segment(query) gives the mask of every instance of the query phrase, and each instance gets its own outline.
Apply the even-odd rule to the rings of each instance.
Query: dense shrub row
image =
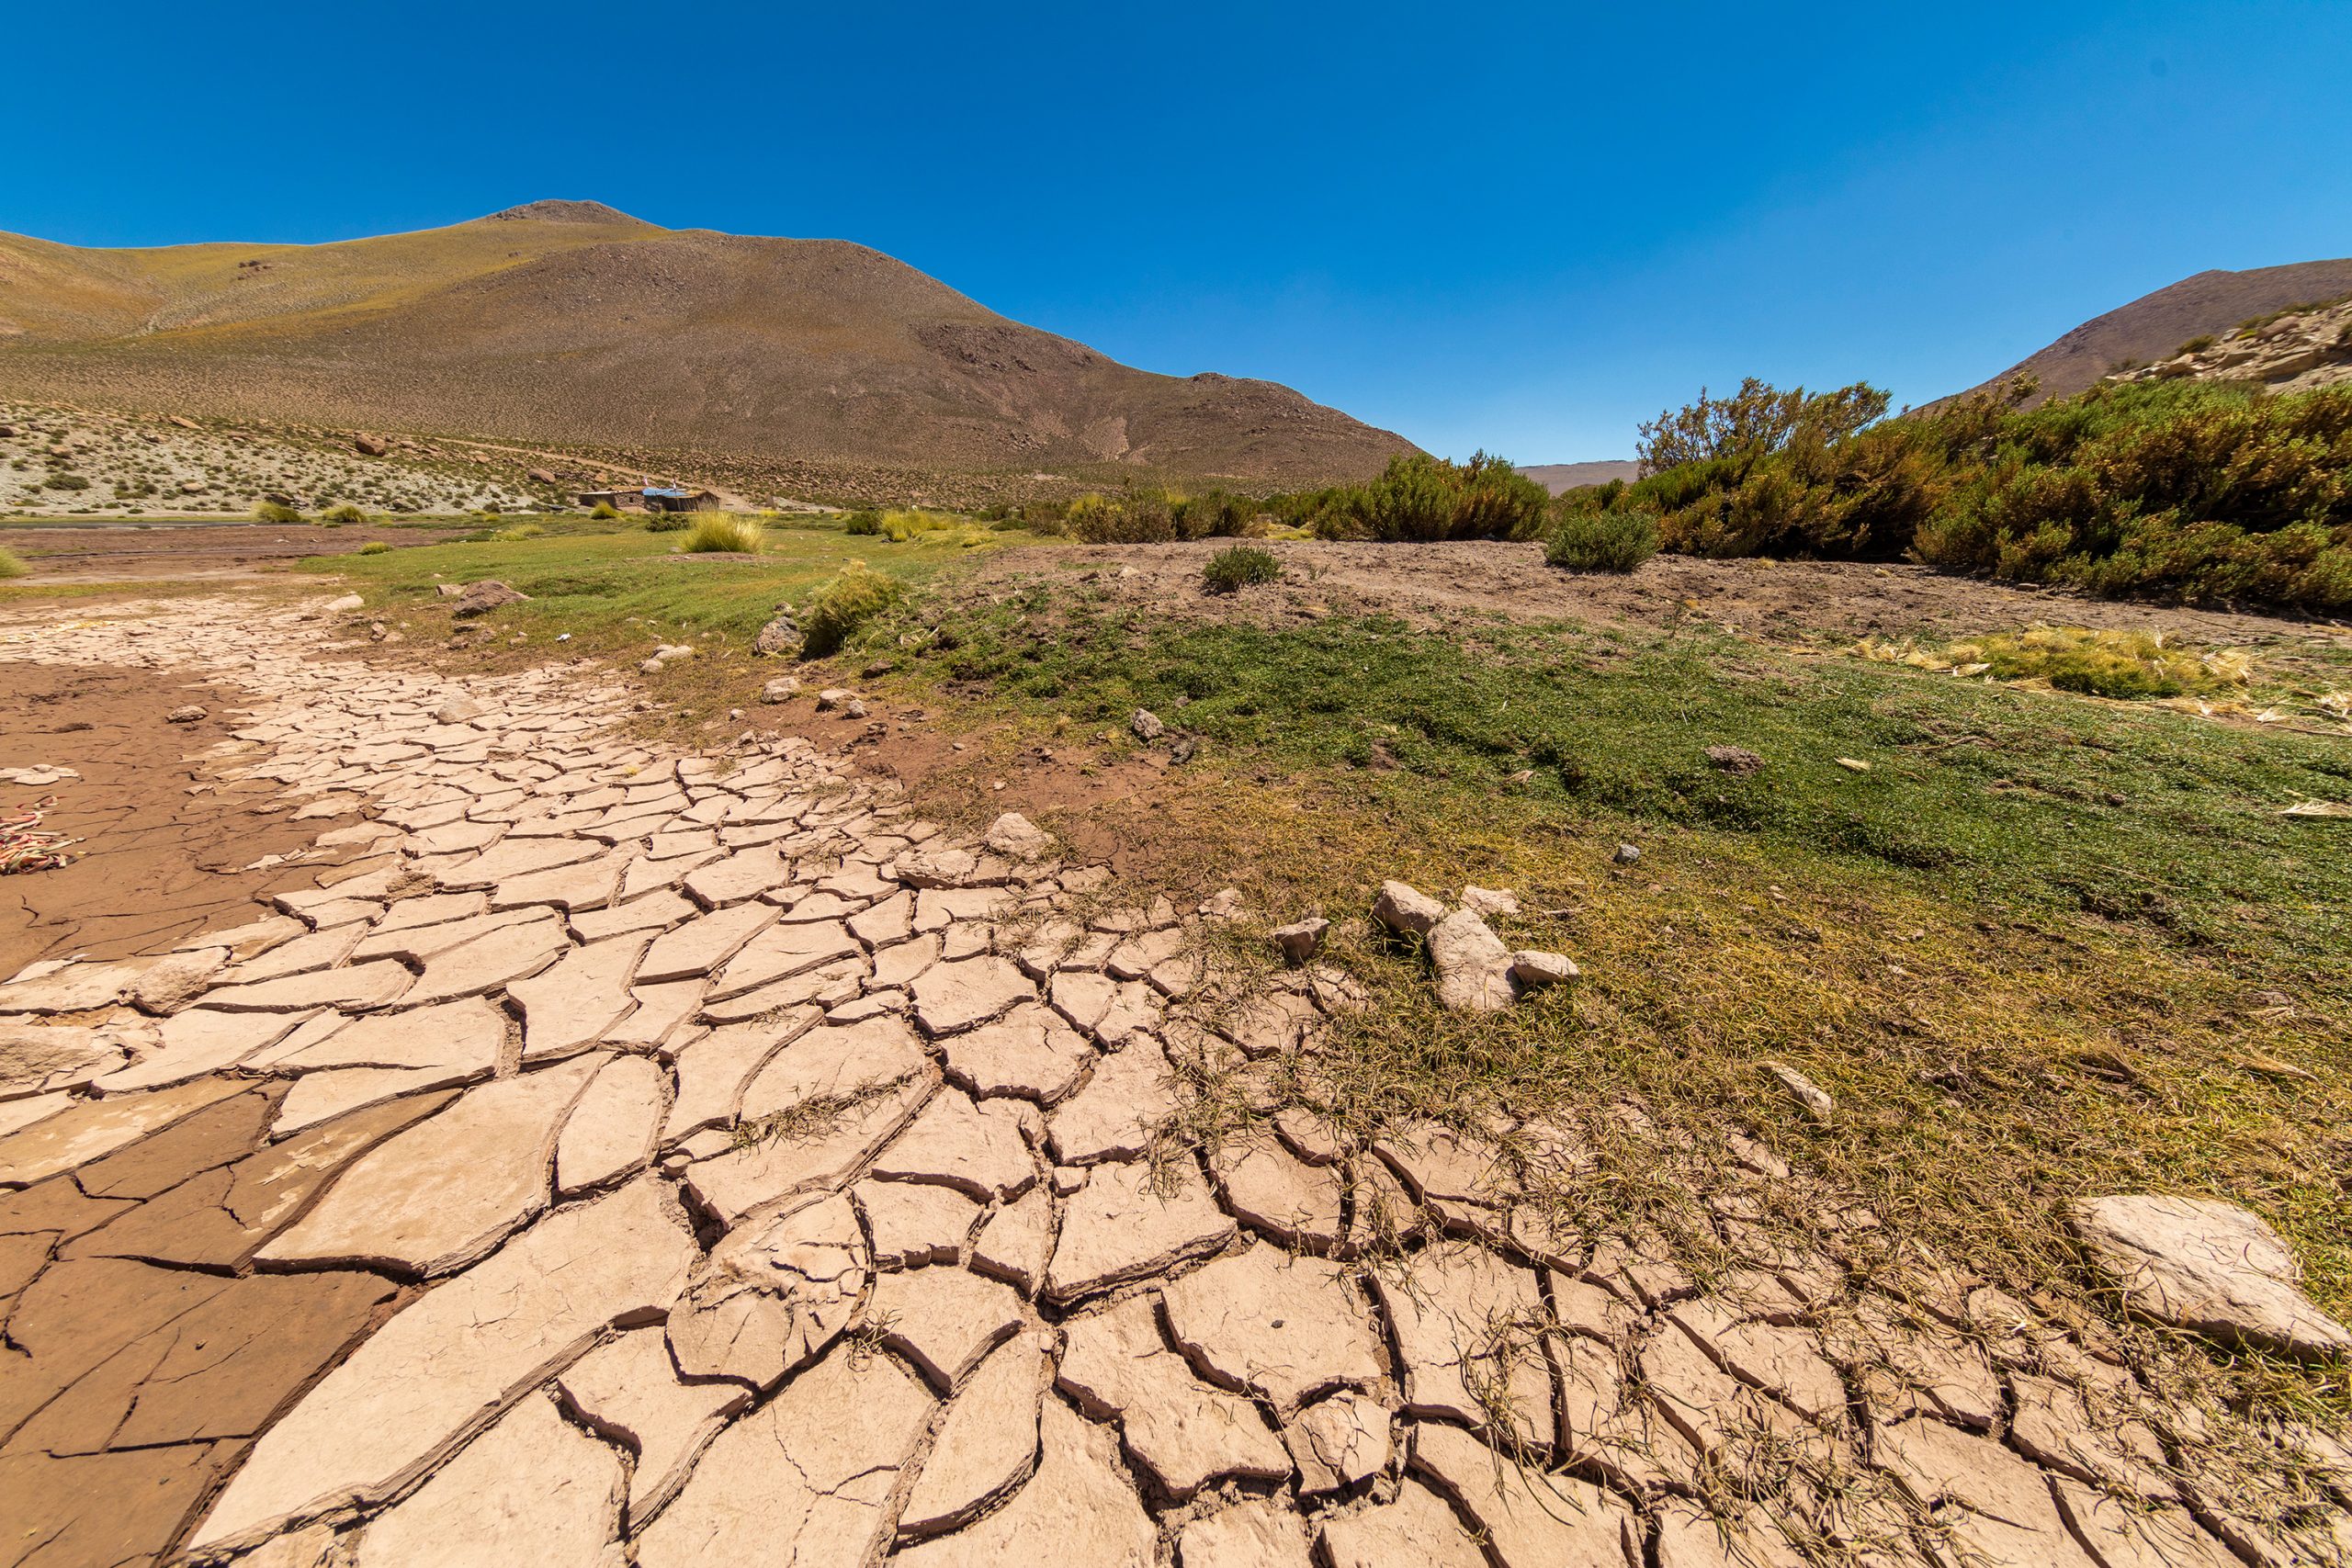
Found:
[[[1656,514],[1664,548],[1710,556],[1780,555],[1918,561],[2003,578],[2072,583],[2099,594],[2260,602],[2322,611],[2352,605],[2352,386],[2278,396],[2231,383],[2168,381],[2109,385],[2028,410],[2018,397],[1981,396],[1876,423],[1853,423],[1854,389],[1776,404],[1777,417],[1714,442],[1688,436],[1712,422],[1668,415],[1645,429],[1645,458],[1660,468],[1629,487],[1619,502]],[[1598,497],[1571,498],[1566,509],[1599,509]]]

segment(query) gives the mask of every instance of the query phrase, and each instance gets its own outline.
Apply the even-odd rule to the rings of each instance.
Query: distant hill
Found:
[[[0,393],[228,417],[766,458],[845,460],[949,472],[1123,464],[1292,484],[1366,477],[1411,445],[1274,383],[1207,374],[1178,378],[1125,367],[1080,344],[1009,321],[891,257],[854,243],[664,230],[594,202],[541,201],[449,228],[319,245],[209,243],[156,249],[88,250],[0,233]]]
[[[1639,477],[1639,463],[1633,460],[1596,460],[1573,463],[1521,466],[1518,471],[1544,485],[1554,496],[1581,486],[1604,484],[1613,479],[1631,481]]]
[[[2022,372],[2039,379],[2037,400],[2079,393],[2117,369],[2171,357],[2189,339],[2223,333],[2247,320],[2294,306],[2337,299],[2352,291],[2352,258],[2315,261],[2244,271],[2205,271],[2146,295],[2077,327],[1971,391],[1996,389]]]

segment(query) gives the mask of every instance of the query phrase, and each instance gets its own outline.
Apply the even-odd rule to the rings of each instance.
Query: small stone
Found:
[[[1537,950],[1520,950],[1510,953],[1510,975],[1522,987],[1534,988],[1566,983],[1580,977],[1580,968],[1563,954]]]
[[[1049,853],[1053,844],[1053,838],[1019,813],[1009,812],[1000,815],[986,831],[985,842],[991,851],[1014,860],[1035,861]]]
[[[1773,1078],[1789,1098],[1797,1103],[1814,1122],[1826,1123],[1834,1114],[1834,1100],[1827,1093],[1797,1070],[1780,1063],[1765,1063],[1762,1069]]]
[[[1705,755],[1710,765],[1721,771],[1736,775],[1751,774],[1764,766],[1764,759],[1756,752],[1736,746],[1716,745],[1705,748]]]
[[[1166,733],[1166,726],[1156,715],[1146,709],[1137,708],[1131,716],[1128,727],[1137,739],[1147,742],[1158,739]]]
[[[1471,886],[1464,887],[1462,900],[1463,906],[1484,917],[1515,917],[1521,913],[1521,906],[1516,895],[1509,889],[1492,890]]]
[[[854,699],[854,694],[843,688],[826,688],[820,692],[816,700],[816,707],[821,712],[837,710]]]
[[[802,688],[800,682],[796,677],[785,676],[770,680],[762,686],[760,701],[764,705],[777,705],[786,702],[799,694]]]
[[[1330,927],[1329,919],[1318,917],[1312,917],[1272,931],[1271,936],[1289,964],[1295,965],[1303,964],[1317,955]]]
[[[452,615],[461,618],[477,616],[506,604],[526,601],[527,597],[502,581],[485,580],[467,585],[453,606]]]
[[[1426,936],[1447,914],[1442,903],[1398,881],[1383,882],[1374,907],[1374,916],[1383,925],[1398,935]]]
[[[2151,1194],[2129,1194],[2079,1201],[2072,1208],[2072,1224],[2098,1266],[2119,1283],[2129,1308],[2149,1318],[2228,1341],[2235,1340],[2312,1360],[2352,1351],[2352,1332],[2320,1311],[2300,1289],[2301,1268],[2286,1241],[2262,1219],[2243,1208],[2218,1201]]]
[[[181,725],[198,723],[209,716],[209,709],[199,705],[189,704],[176,707],[165,715],[166,722]]]
[[[1641,856],[1641,852],[1638,846],[1629,842],[1620,842],[1611,857],[1613,863],[1623,866],[1629,866],[1638,862]]]

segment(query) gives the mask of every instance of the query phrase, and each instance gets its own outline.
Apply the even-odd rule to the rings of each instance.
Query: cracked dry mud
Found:
[[[1125,904],[1099,868],[1009,860],[941,832],[795,739],[702,756],[654,752],[617,733],[618,694],[565,670],[472,683],[324,661],[303,612],[186,603],[0,635],[0,658],[147,668],[235,686],[253,705],[209,761],[220,782],[270,780],[292,809],[360,812],[308,850],[319,880],[255,919],[152,954],[0,985],[0,1557],[11,1563],[624,1564],[1421,1565],[1777,1565],[1838,1550],[1870,1563],[2196,1564],[2298,1560],[2177,1437],[2186,1425],[2100,1348],[1948,1267],[1917,1309],[1842,1281],[1834,1256],[1758,1243],[1749,1265],[1704,1290],[1639,1236],[1566,1236],[1525,1201],[1526,1182],[1576,1163],[1542,1128],[1483,1138],[1405,1127],[1363,1148],[1293,1106],[1198,1151],[1164,1134],[1197,1080],[1317,1048],[1326,1011],[1355,993],[1314,971],[1238,1000],[1200,957],[1199,916]],[[2298,1464],[2346,1502],[2346,1458],[2314,1434]],[[1754,1182],[1794,1179],[1747,1145]]]

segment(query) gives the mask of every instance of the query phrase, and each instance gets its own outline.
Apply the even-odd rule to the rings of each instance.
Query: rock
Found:
[[[307,1393],[261,1439],[190,1539],[193,1550],[209,1551],[257,1541],[294,1517],[396,1495],[489,1421],[548,1367],[568,1361],[615,1321],[666,1313],[683,1287],[696,1246],[659,1184],[642,1179],[606,1198],[554,1215],[492,1258],[413,1301]]]
[[[1762,1069],[1775,1080],[1787,1096],[1804,1109],[1809,1118],[1818,1122],[1826,1122],[1832,1118],[1835,1107],[1831,1097],[1797,1070],[1780,1063],[1765,1063]]]
[[[786,1211],[762,1225],[729,1233],[696,1265],[667,1330],[678,1368],[688,1376],[737,1378],[764,1390],[817,1359],[850,1326],[869,1278],[865,1243],[854,1209],[845,1195],[822,1196]]]
[[[1308,962],[1318,953],[1331,924],[1327,919],[1312,917],[1272,931],[1271,936],[1289,964],[1298,965]]]
[[[1170,1192],[1156,1191],[1150,1165],[1138,1163],[1095,1168],[1084,1189],[1066,1200],[1060,1234],[1046,1269],[1045,1294],[1060,1306],[1128,1280],[1165,1273],[1181,1261],[1217,1250],[1235,1235],[1235,1223],[1216,1206],[1201,1178],[1188,1167],[1177,1166]]]
[[[724,1382],[681,1383],[676,1377],[663,1334],[659,1327],[629,1331],[596,1348],[562,1373],[558,1382],[565,1399],[595,1428],[631,1446],[638,1457],[629,1485],[628,1507],[631,1517],[641,1522],[657,1514],[684,1483],[694,1461],[731,1416],[750,1403],[752,1393],[739,1385]]]
[[[775,1400],[727,1429],[709,1448],[673,1502],[639,1536],[637,1560],[642,1568],[714,1568],[720,1564],[787,1563],[796,1568],[854,1568],[879,1553],[887,1504],[934,1406],[918,1382],[887,1357],[834,1354],[794,1380]]]
[[[819,693],[816,702],[817,711],[823,712],[835,710],[853,700],[854,694],[843,688],[825,688]]]
[[[1518,950],[1510,954],[1510,976],[1523,987],[1533,988],[1569,982],[1580,977],[1580,968],[1563,954],[1537,950]]]
[[[1764,759],[1757,753],[1740,747],[1725,745],[1706,747],[1705,755],[1710,765],[1721,771],[1738,775],[1751,774],[1764,766]]]
[[[790,613],[779,613],[765,623],[755,636],[752,649],[755,655],[769,657],[782,657],[797,650],[803,641]]]
[[[1045,1402],[1040,1427],[1041,1454],[1035,1472],[1005,1506],[962,1530],[901,1549],[890,1561],[903,1568],[1149,1568],[1158,1562],[1158,1532],[1121,1465],[1112,1436],[1055,1401]],[[663,1568],[649,1558],[645,1568]]]
[[[435,714],[435,722],[444,725],[457,725],[484,716],[490,711],[486,705],[469,696],[460,696],[443,705]]]
[[[381,437],[366,434],[359,434],[353,436],[351,444],[355,451],[364,456],[374,457],[384,457],[390,449],[388,441]]]
[[[1391,1412],[1369,1397],[1345,1391],[1301,1411],[1284,1428],[1284,1441],[1299,1472],[1301,1495],[1310,1496],[1345,1489],[1386,1470],[1393,1453]]]
[[[2130,1309],[2154,1320],[2215,1337],[2314,1359],[2352,1351],[2352,1333],[2317,1309],[2299,1287],[2300,1267],[2286,1241],[2262,1219],[2241,1207],[2217,1201],[2153,1194],[2129,1194],[2078,1201],[2072,1207],[2071,1223],[2097,1263],[2117,1282]]]
[[[1166,726],[1156,715],[1146,709],[1138,708],[1131,716],[1129,728],[1137,739],[1148,742],[1159,739],[1166,731]]]
[[[530,482],[544,485],[553,485],[558,482],[556,475],[549,469],[543,468],[533,468],[526,470],[526,479]]]
[[[1374,919],[1397,935],[1425,936],[1447,916],[1443,904],[1400,882],[1383,882],[1374,907]]]
[[[1000,1348],[980,1365],[956,1394],[899,1519],[901,1537],[934,1535],[967,1523],[1030,1477],[1038,1458],[1041,1406],[1051,1378],[1050,1340],[1046,1331],[1034,1330]]]
[[[164,957],[149,967],[124,990],[124,998],[139,1010],[153,1014],[171,1014],[200,994],[232,956],[227,947],[186,949]]]
[[[865,719],[870,712],[868,705],[862,698],[853,697],[842,705],[842,712],[844,716],[851,719]]]
[[[1341,1385],[1370,1384],[1382,1375],[1373,1322],[1349,1280],[1337,1265],[1314,1258],[1293,1258],[1269,1244],[1260,1243],[1238,1255],[1222,1258],[1164,1288],[1170,1331],[1188,1355],[1224,1386],[1261,1395],[1281,1410],[1292,1409],[1312,1395]]]
[[[1270,1481],[1284,1481],[1293,1468],[1284,1448],[1249,1399],[1201,1384],[1181,1356],[1162,1343],[1151,1300],[1140,1295],[1106,1311],[1072,1320],[1057,1382],[1095,1418],[1118,1421],[1126,1450],[1178,1501],[1188,1500],[1212,1481],[1227,1476]]]
[[[176,707],[165,715],[166,722],[176,724],[190,724],[199,722],[209,716],[209,709],[199,705],[190,704]]]
[[[1445,1006],[1457,1010],[1496,1011],[1507,1009],[1516,998],[1512,978],[1514,957],[1477,913],[1466,908],[1445,916],[1426,933],[1430,955],[1437,975],[1439,998]]]
[[[467,585],[453,606],[453,615],[460,619],[477,616],[506,604],[526,601],[527,597],[502,581],[483,580]]]
[[[1638,847],[1629,842],[1620,842],[1611,857],[1613,863],[1623,866],[1629,866],[1638,862],[1642,853]]]
[[[1019,813],[1008,812],[997,818],[987,831],[984,841],[990,850],[1008,858],[1023,861],[1035,861],[1046,855],[1052,849],[1054,839]]]
[[[801,691],[801,682],[795,677],[786,676],[771,679],[763,685],[760,699],[763,704],[776,705],[788,701]]]
[[[1483,917],[1517,916],[1522,911],[1520,901],[1510,890],[1493,890],[1474,886],[1464,886],[1462,898],[1463,906]]]
[[[461,1568],[486,1562],[527,1562],[550,1568],[618,1568],[619,1554],[610,1544],[617,1535],[625,1484],[620,1454],[562,1419],[549,1397],[534,1393],[431,1477],[420,1490],[370,1522],[360,1538],[354,1568]]]
[[[256,1255],[266,1262],[342,1262],[430,1277],[453,1271],[477,1259],[547,1205],[548,1168],[560,1122],[601,1061],[587,1059],[472,1089],[444,1112],[392,1138],[351,1166],[316,1207]]]
[[[1200,743],[1199,738],[1193,735],[1182,735],[1170,743],[1170,757],[1171,763],[1182,764],[1189,761],[1197,752]]]

